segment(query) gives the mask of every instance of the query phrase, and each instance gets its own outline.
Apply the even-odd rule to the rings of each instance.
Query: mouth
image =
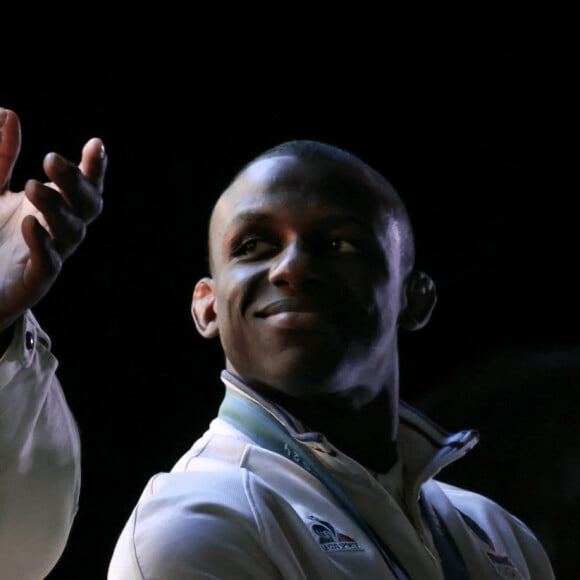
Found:
[[[323,327],[327,328],[332,325],[332,315],[328,308],[320,304],[309,301],[298,300],[293,298],[284,298],[270,303],[256,312],[254,316],[265,321],[269,325],[279,328],[299,330],[310,330]]]

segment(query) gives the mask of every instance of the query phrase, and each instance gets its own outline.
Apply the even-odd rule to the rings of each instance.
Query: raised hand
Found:
[[[0,333],[8,329],[23,312],[32,307],[46,294],[59,275],[64,261],[73,253],[84,239],[87,225],[99,216],[102,210],[102,194],[107,163],[102,141],[98,138],[91,138],[83,147],[80,164],[78,166],[55,153],[48,153],[44,158],[43,167],[49,181],[43,183],[32,179],[26,182],[24,191],[14,192],[9,190],[10,178],[20,150],[21,139],[20,120],[12,110],[0,108]]]

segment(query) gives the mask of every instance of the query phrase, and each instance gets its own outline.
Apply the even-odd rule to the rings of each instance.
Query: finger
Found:
[[[72,209],[66,204],[60,193],[53,188],[34,180],[29,180],[25,186],[25,193],[28,199],[42,215],[43,224],[48,228],[55,249],[60,255],[62,259],[66,259],[75,250],[85,237],[86,231],[86,226],[84,221],[74,213]]]
[[[21,140],[21,131],[19,118],[13,111],[6,109],[0,107],[0,193],[8,188],[13,169],[20,150]]]
[[[104,178],[108,162],[108,160],[103,142],[100,138],[92,138],[87,142],[83,148],[79,168],[84,175],[94,184],[98,191],[102,194],[104,183]]]
[[[43,165],[47,175],[58,189],[67,205],[82,219],[88,224],[99,216],[102,210],[102,186],[103,178],[99,170],[98,162],[94,156],[85,159],[85,167],[94,173],[94,181],[92,181],[82,172],[80,168],[53,151],[45,156]]]
[[[21,231],[25,242],[29,249],[30,260],[25,271],[24,283],[31,296],[38,300],[46,293],[56,278],[62,267],[62,260],[59,254],[55,249],[48,233],[34,216],[29,215],[23,219]]]

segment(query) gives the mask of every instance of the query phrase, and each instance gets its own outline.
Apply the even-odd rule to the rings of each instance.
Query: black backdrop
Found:
[[[575,522],[580,506],[579,439],[574,424],[579,402],[580,359],[576,204],[579,143],[576,82],[578,47],[566,14],[473,14],[458,21],[434,8],[414,18],[313,23],[305,19],[283,29],[277,24],[228,30],[198,23],[193,31],[166,29],[163,43],[156,34],[116,48],[103,43],[71,47],[59,54],[26,48],[6,60],[0,83],[0,105],[17,110],[23,125],[23,150],[11,184],[17,189],[27,177],[42,178],[41,157],[54,149],[77,161],[83,142],[94,134],[104,138],[110,159],[104,210],[52,291],[35,310],[60,361],[59,375],[80,427],[83,445],[83,486],[80,508],[68,546],[50,580],[102,579],[117,536],[150,474],[167,469],[206,427],[223,393],[217,376],[223,360],[217,344],[197,337],[188,311],[195,279],[205,274],[205,229],[211,204],[239,167],[264,148],[296,136],[325,140],[353,151],[381,171],[405,197],[416,230],[419,266],[437,281],[440,301],[430,325],[418,333],[401,336],[402,396],[450,428],[478,426],[483,435],[479,448],[443,478],[490,494],[532,525],[549,550],[562,577],[577,567]]]

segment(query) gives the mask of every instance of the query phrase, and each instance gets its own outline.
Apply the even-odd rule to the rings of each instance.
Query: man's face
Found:
[[[216,299],[214,309],[228,369],[254,387],[268,387],[302,398],[369,386],[385,380],[396,360],[396,329],[401,297],[400,246],[399,230],[391,211],[396,201],[376,178],[372,178],[357,165],[334,161],[304,161],[288,155],[263,160],[250,166],[221,197],[216,207],[210,228],[210,243]]]

